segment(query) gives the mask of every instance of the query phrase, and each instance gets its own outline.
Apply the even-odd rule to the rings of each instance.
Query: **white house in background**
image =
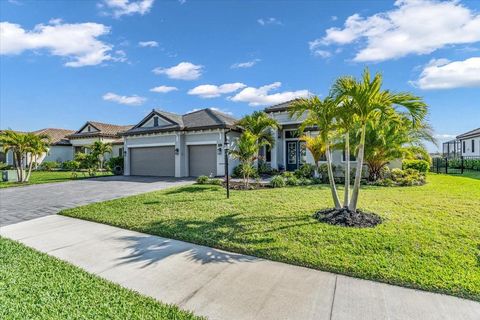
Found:
[[[280,124],[281,128],[273,132],[276,138],[274,146],[269,151],[266,147],[261,150],[261,154],[266,162],[273,168],[282,169],[289,171],[293,171],[297,169],[304,163],[314,164],[313,155],[305,148],[305,142],[300,141],[297,130],[306,116],[303,116],[298,119],[292,119],[289,115],[288,109],[291,103],[296,100],[292,100],[286,102],[268,107],[264,110],[270,117],[274,119]],[[345,166],[345,153],[341,150],[334,150],[332,153],[332,161],[335,166]],[[401,168],[401,160],[393,160],[388,166],[391,168]],[[313,128],[305,130],[304,134],[315,136],[319,133]],[[350,154],[351,167],[356,166],[355,156]],[[326,157],[323,157],[319,163],[326,163]]]
[[[123,156],[124,152],[123,145],[123,138],[121,137],[121,133],[132,128],[132,125],[117,125],[91,121],[87,121],[79,130],[68,135],[66,137],[70,142],[73,154],[80,152],[84,152],[88,153],[89,151],[88,147],[96,141],[100,141],[104,143],[108,143],[112,145],[112,153],[105,156],[106,161],[111,157],[116,157]]]
[[[204,109],[181,115],[154,109],[134,127],[122,134],[124,138],[125,158],[124,175],[179,177],[207,175],[208,176],[220,176],[225,174],[225,142],[231,144],[240,134],[240,129],[236,125],[237,119],[218,111],[211,109]],[[229,173],[239,163],[233,159],[229,159]]]
[[[462,134],[456,137],[456,140],[459,141],[462,156],[480,156],[480,128],[475,129]]]
[[[73,130],[53,128],[46,128],[31,132],[37,135],[47,135],[50,139],[50,143],[49,147],[48,152],[37,158],[36,161],[39,165],[44,161],[54,161],[61,162],[73,159],[73,151],[72,146],[66,136],[75,132]],[[14,165],[14,157],[13,152],[9,150],[6,153],[2,150],[0,153],[0,161],[4,162],[9,165]]]

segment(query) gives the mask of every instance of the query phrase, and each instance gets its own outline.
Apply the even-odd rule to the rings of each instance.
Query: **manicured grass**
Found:
[[[28,183],[7,182],[0,182],[0,188],[15,187],[36,184],[51,183],[56,182],[60,182],[72,180],[81,179],[92,178],[85,173],[85,176],[82,172],[77,173],[77,178],[72,177],[72,172],[68,171],[33,171],[31,175],[30,179]],[[96,177],[105,176],[109,176],[113,173],[108,172],[97,173]]]
[[[199,319],[190,313],[178,309],[177,307],[159,303],[155,300],[141,295],[99,278],[69,264],[24,246],[16,242],[0,237],[0,319]]]
[[[474,174],[470,177],[438,175],[428,175],[428,182],[425,186],[413,187],[366,187],[361,190],[360,208],[380,214],[385,222],[373,229],[347,228],[320,223],[311,217],[315,210],[332,206],[330,191],[327,186],[301,187],[247,191],[232,191],[230,200],[225,199],[225,190],[220,187],[196,185],[150,193],[86,206],[64,211],[64,215],[96,221],[143,232],[191,242],[279,261],[370,279],[480,300],[480,182]]]

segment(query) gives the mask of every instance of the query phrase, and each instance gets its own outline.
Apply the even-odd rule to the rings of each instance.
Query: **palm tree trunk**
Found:
[[[21,182],[22,177],[21,174],[21,164],[18,155],[19,154],[12,150],[14,163],[15,163],[15,167],[17,175],[17,181],[20,182]]]
[[[350,194],[349,196],[350,190],[349,192],[350,184],[350,153],[349,136],[349,132],[347,131],[345,135],[345,166],[345,179],[344,202],[343,206],[347,208],[349,204],[349,200]]]
[[[361,130],[361,134],[358,153],[357,159],[357,163],[355,180],[352,193],[352,197],[349,205],[349,209],[356,212],[360,186],[362,175],[363,162],[364,158],[365,136],[366,130],[366,126],[367,125],[363,124]]]
[[[31,157],[30,162],[28,165],[28,170],[26,174],[25,181],[26,182],[28,182],[30,177],[33,166],[34,160],[33,162],[33,157]]]
[[[332,196],[334,203],[336,209],[340,209],[341,207],[335,183],[333,174],[331,157],[329,144],[327,144],[326,148],[326,152],[328,173],[331,191],[332,192]]]

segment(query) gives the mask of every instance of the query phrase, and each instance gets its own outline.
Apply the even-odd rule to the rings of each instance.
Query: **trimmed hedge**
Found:
[[[402,163],[402,168],[403,170],[410,169],[414,169],[421,173],[427,173],[428,171],[430,166],[428,162],[424,160],[403,160]]]

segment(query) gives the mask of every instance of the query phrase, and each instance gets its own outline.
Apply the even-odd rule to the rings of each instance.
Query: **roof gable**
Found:
[[[480,128],[479,128],[472,130],[462,134],[456,137],[458,139],[474,137],[480,136]]]

